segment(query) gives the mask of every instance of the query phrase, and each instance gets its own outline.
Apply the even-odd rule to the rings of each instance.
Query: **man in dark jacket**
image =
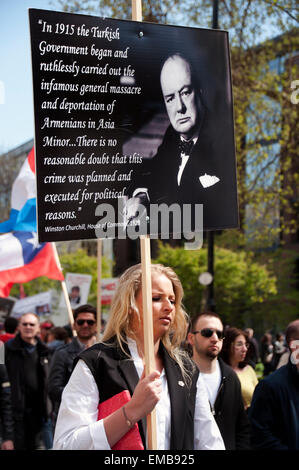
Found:
[[[14,439],[14,429],[12,409],[11,398],[11,389],[9,380],[6,368],[4,364],[0,364],[0,414],[1,436],[2,441],[1,444],[1,450],[13,450],[14,448],[13,437]]]
[[[299,318],[288,325],[286,332],[286,340],[291,354],[288,364],[281,367],[262,380],[255,389],[249,413],[249,417],[251,425],[251,436],[253,449],[293,450],[299,450]]]
[[[5,343],[5,361],[11,385],[13,413],[14,417],[15,433],[15,448],[18,450],[33,450],[39,448],[41,435],[44,423],[47,421],[50,413],[50,402],[47,397],[46,385],[48,372],[48,356],[49,352],[45,344],[40,340],[38,336],[40,328],[38,315],[32,313],[28,313],[22,315],[19,321],[19,332],[15,338]]]
[[[223,332],[223,325],[219,316],[213,312],[199,313],[191,319],[190,331],[188,334],[188,342],[192,347],[193,359],[198,366],[207,388],[211,408],[225,444],[226,450],[243,450],[250,449],[250,434],[249,423],[242,399],[240,382],[236,374],[233,369],[224,363],[218,356],[222,348]]]
[[[259,348],[258,343],[255,337],[254,336],[254,330],[251,328],[245,328],[245,332],[248,336],[248,340],[249,344],[247,352],[247,360],[250,365],[255,369],[257,363],[259,362],[260,358]]]
[[[50,366],[50,370],[48,384],[48,393],[53,405],[53,423],[55,424],[61,400],[62,392],[68,381],[72,372],[74,359],[82,351],[95,343],[97,326],[96,319],[96,309],[91,305],[87,304],[79,307],[74,311],[74,329],[77,335],[73,337],[71,342],[55,351]]]

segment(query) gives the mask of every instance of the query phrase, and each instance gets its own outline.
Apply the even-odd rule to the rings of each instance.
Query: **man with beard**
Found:
[[[250,448],[250,436],[249,423],[242,399],[240,383],[238,377],[231,367],[224,363],[219,356],[222,346],[224,336],[223,325],[219,316],[212,312],[196,314],[191,320],[190,329],[188,335],[188,342],[192,347],[193,359],[199,368],[207,388],[211,408],[225,444],[227,450],[242,450]]]

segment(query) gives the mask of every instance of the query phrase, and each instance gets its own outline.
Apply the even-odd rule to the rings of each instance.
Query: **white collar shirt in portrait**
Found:
[[[83,361],[79,360],[63,392],[55,430],[53,450],[110,450],[102,420],[97,421],[99,397],[99,391],[90,369]],[[219,430],[210,410],[207,393],[202,379],[200,375],[197,384],[196,403],[194,419],[194,448],[198,450],[224,450],[224,444]],[[170,401],[166,376],[164,369],[161,375],[162,385],[162,396],[156,407],[157,437],[157,449],[168,450],[170,445],[170,434],[171,412]],[[135,341],[128,339],[129,349],[139,377],[143,371],[143,362],[138,353]]]
[[[190,155],[187,155],[183,152],[182,151],[180,155],[181,157],[181,164],[180,164],[177,176],[177,180],[178,186],[180,186],[181,178],[185,167],[190,157]],[[192,139],[193,141],[193,147],[196,143],[198,138],[196,137]],[[185,140],[181,137],[180,138],[181,140]]]

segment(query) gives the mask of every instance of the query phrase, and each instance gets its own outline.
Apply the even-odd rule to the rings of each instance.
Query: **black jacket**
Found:
[[[18,333],[15,338],[5,343],[5,362],[11,385],[12,406],[15,420],[22,421],[26,407],[25,398],[24,358],[26,353],[24,343]],[[45,344],[37,337],[36,351],[39,357],[39,363],[41,380],[42,408],[41,412],[46,420],[49,416],[51,411],[51,406],[47,395],[46,382],[47,384],[49,360],[48,362],[49,351]]]
[[[75,358],[83,349],[75,337],[74,337],[71,342],[56,350],[51,360],[48,382],[48,393],[53,405],[53,419],[54,423],[56,420],[63,390],[67,383],[71,375],[73,367],[73,362]]]
[[[299,450],[299,373],[297,367],[289,360],[288,364],[280,368],[262,380],[257,386],[254,392],[249,412],[249,417],[251,425],[251,433],[252,445],[254,449],[293,450]]]
[[[218,358],[221,371],[221,383],[214,406],[213,413],[223,439],[227,450],[246,450],[250,449],[250,431],[249,422],[242,398],[240,382],[237,375],[230,366],[229,366],[220,358]]]
[[[235,168],[235,162],[226,155],[219,156],[215,151],[213,142],[204,126],[192,151],[183,172],[179,188],[177,182],[177,175],[181,160],[179,145],[180,137],[170,125],[155,156],[143,164],[139,178],[141,187],[149,188],[149,198],[151,204],[165,204],[170,205],[174,203],[183,204],[203,204],[203,229],[215,229],[236,227],[238,223],[238,213]],[[219,182],[205,188],[199,178],[206,175],[219,177]]]
[[[124,390],[128,390],[132,396],[139,379],[134,363],[131,358],[125,355],[119,348],[107,346],[101,343],[98,343],[93,346],[79,355],[79,358],[83,360],[91,370],[100,392],[100,403],[108,399]],[[196,391],[196,384],[198,376],[198,371],[194,372],[192,384],[190,390],[186,385],[182,386],[183,382],[183,378],[180,370],[177,364],[168,354],[161,343],[160,351],[163,359],[169,390],[171,405],[171,430],[170,449],[183,450],[193,449],[194,443],[194,423],[193,419],[194,415]],[[141,437],[145,448],[145,424],[143,419],[138,424]],[[129,353],[128,347],[124,346],[125,350]]]
[[[12,409],[11,398],[11,388],[9,379],[6,368],[4,364],[0,364],[0,416],[1,432],[1,436],[3,441],[9,440],[13,440],[14,436],[14,430]]]

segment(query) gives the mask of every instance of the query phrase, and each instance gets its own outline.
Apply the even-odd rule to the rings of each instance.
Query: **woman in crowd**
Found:
[[[261,359],[264,366],[264,376],[268,375],[270,373],[274,370],[273,363],[273,359],[274,347],[272,341],[272,336],[270,333],[266,332],[261,339]]]
[[[221,353],[221,357],[226,363],[232,367],[237,374],[241,384],[241,390],[245,409],[249,408],[254,390],[258,382],[256,374],[253,368],[247,363],[246,359],[248,347],[248,337],[246,333],[238,328],[231,327],[225,330],[225,336]]]
[[[152,303],[155,370],[145,377],[144,372],[144,344],[141,276],[141,264],[130,267],[120,278],[117,290],[111,305],[110,316],[101,342],[93,346],[80,354],[71,377],[63,393],[54,438],[54,449],[101,449],[108,450],[125,438],[129,430],[136,429],[142,443],[136,448],[135,444],[125,449],[146,448],[146,444],[144,418],[155,408],[156,412],[157,446],[158,450],[177,449],[225,449],[219,430],[211,413],[205,388],[201,378],[187,354],[179,347],[186,336],[188,325],[187,316],[181,305],[183,291],[180,281],[172,269],[159,265],[151,265],[152,281]],[[123,395],[124,391],[129,391],[128,401],[122,406],[103,418],[98,419],[98,404],[101,409],[116,398]]]
[[[288,348],[285,345],[285,337],[283,333],[277,333],[276,335],[276,339],[273,346],[274,346],[273,351],[273,369],[276,369],[280,360],[282,356],[285,352],[288,352]]]
[[[45,339],[47,346],[50,350],[54,352],[56,349],[62,346],[68,342],[68,334],[64,327],[55,327],[50,329]]]

